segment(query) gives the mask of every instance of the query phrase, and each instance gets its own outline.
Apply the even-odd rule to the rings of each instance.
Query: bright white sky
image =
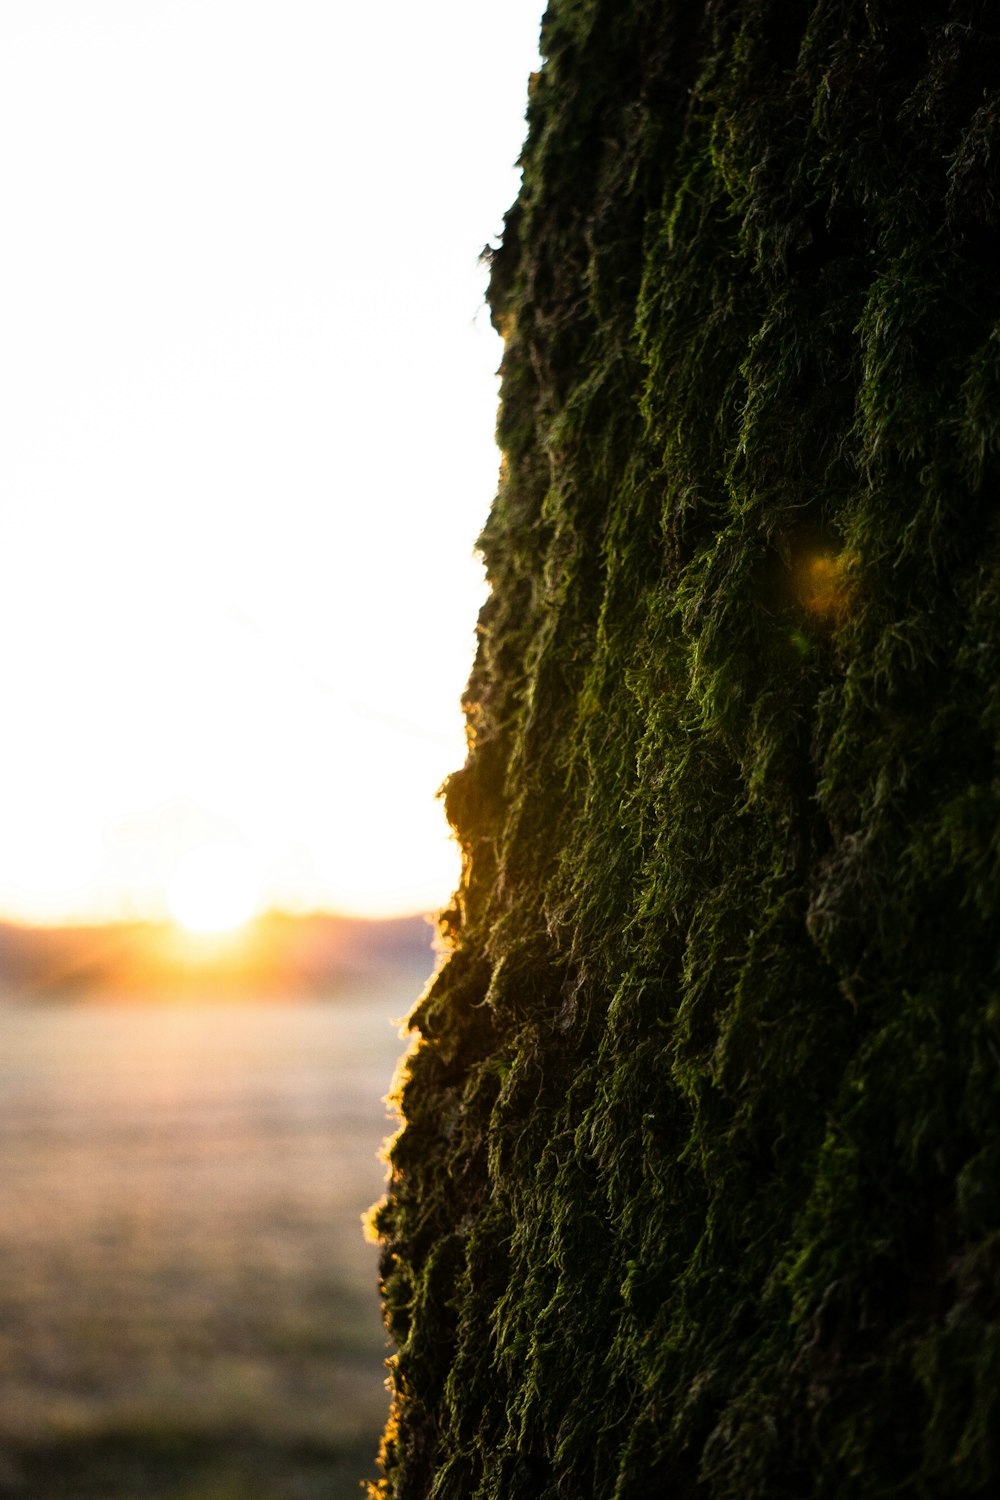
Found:
[[[468,671],[483,579],[472,549],[495,489],[498,458],[493,442],[499,343],[489,327],[478,255],[516,193],[527,76],[536,66],[542,0],[378,0],[1,0],[0,36],[0,626],[4,719],[0,782],[0,914],[36,920],[160,914],[176,863],[207,844],[237,850],[268,903],[377,914],[433,907],[446,901],[458,873],[435,789],[465,755],[458,701]]]

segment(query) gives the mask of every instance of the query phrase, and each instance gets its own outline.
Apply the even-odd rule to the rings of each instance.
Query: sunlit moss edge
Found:
[[[492,585],[467,698],[471,755],[447,786],[448,810],[465,850],[464,881],[445,923],[454,952],[411,1019],[420,1040],[400,1084],[405,1127],[392,1146],[392,1191],[378,1215],[396,1396],[378,1493],[402,1500],[621,1500],[665,1494],[728,1500],[993,1494],[1000,1466],[1000,998],[997,985],[1000,675],[998,158],[1000,22],[985,3],[552,0],[543,33],[545,64],[531,87],[523,188],[493,262],[491,304],[504,337],[501,488],[481,541]]]

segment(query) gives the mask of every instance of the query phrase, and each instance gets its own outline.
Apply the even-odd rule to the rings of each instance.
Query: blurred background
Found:
[[[435,0],[357,8],[322,0],[6,0],[0,11],[0,672],[5,713],[0,792],[0,1496],[265,1500],[352,1496],[369,1476],[387,1403],[374,1248],[363,1240],[359,1217],[383,1188],[379,1144],[395,1126],[384,1102],[401,1048],[400,1025],[435,965],[429,913],[447,903],[459,866],[434,792],[465,754],[459,707],[484,586],[473,546],[495,488],[498,341],[489,326],[479,257],[516,194],[528,75],[536,66],[542,0]]]

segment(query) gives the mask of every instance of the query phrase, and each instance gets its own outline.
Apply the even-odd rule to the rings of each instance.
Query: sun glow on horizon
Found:
[[[167,887],[168,906],[175,921],[187,931],[198,934],[219,934],[233,932],[243,927],[261,911],[260,885],[242,850],[231,846],[215,845],[193,849],[179,859]]]

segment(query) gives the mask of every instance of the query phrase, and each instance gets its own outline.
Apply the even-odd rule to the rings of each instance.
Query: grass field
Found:
[[[370,1475],[387,1404],[374,1249],[363,1241],[359,1216],[383,1187],[377,1147],[391,1125],[382,1103],[402,1044],[390,1019],[408,1010],[427,974],[412,964],[370,976],[329,1000],[127,1003],[94,1001],[0,1006],[0,1495],[26,1500],[307,1500],[357,1496],[361,1477]]]

